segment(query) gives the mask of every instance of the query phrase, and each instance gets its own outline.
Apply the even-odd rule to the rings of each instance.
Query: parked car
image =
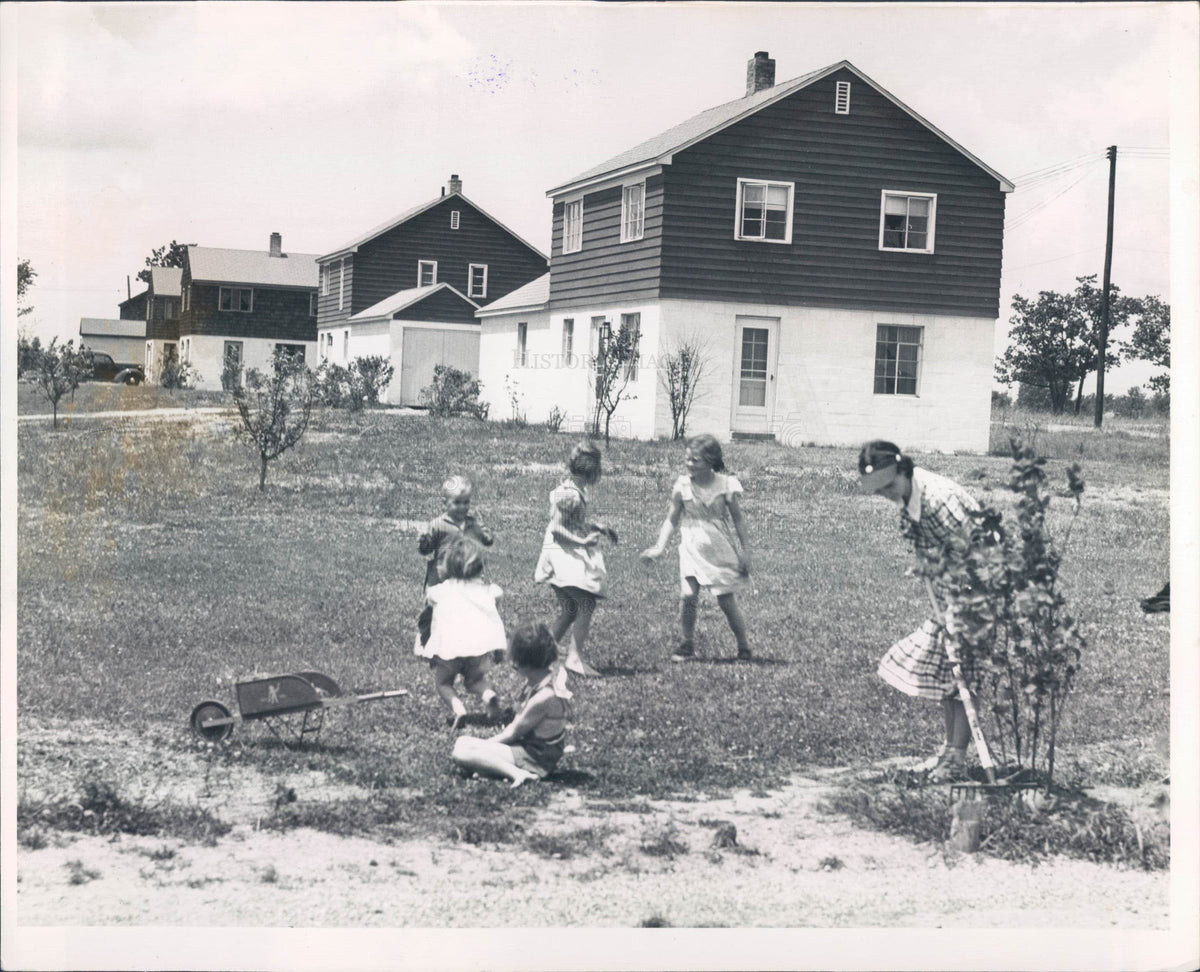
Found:
[[[143,368],[136,364],[115,362],[111,355],[104,352],[92,352],[92,359],[93,369],[92,380],[107,381],[129,385],[138,385],[144,381],[145,377]]]

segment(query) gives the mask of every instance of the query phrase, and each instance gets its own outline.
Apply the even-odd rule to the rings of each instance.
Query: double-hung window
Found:
[[[323,297],[329,294],[329,283],[331,272],[331,264],[327,263],[321,266],[320,283],[320,292]]]
[[[581,251],[582,246],[582,226],[583,204],[582,199],[578,199],[564,204],[563,237],[563,254]]]
[[[569,362],[573,351],[573,342],[574,320],[570,318],[563,319],[562,344],[562,355],[565,361]]]
[[[487,288],[488,266],[481,264],[470,264],[468,279],[468,296],[472,298],[487,298]]]
[[[219,287],[219,307],[220,311],[251,312],[253,309],[253,288]]]
[[[879,249],[885,251],[898,251],[920,253],[934,253],[936,205],[936,194],[882,191],[879,237]]]
[[[638,368],[640,353],[640,312],[620,314],[621,328],[627,330],[631,335],[632,355],[627,367],[627,373],[630,381],[636,381],[638,376]]]
[[[622,205],[621,242],[642,240],[644,231],[644,217],[645,183],[625,186],[622,192]]]
[[[527,336],[528,326],[527,322],[519,322],[517,325],[517,345],[515,366],[524,368],[527,364]]]
[[[777,243],[791,243],[793,216],[794,183],[759,181],[739,178],[737,184],[737,206],[735,238],[741,240],[752,240]]]
[[[338,309],[342,310],[344,306],[345,278],[345,260],[344,258],[339,261],[338,304]]]
[[[421,260],[418,263],[418,277],[417,286],[431,286],[437,283],[437,261]]]
[[[874,387],[874,394],[917,395],[923,328],[919,327],[879,324],[877,330]]]

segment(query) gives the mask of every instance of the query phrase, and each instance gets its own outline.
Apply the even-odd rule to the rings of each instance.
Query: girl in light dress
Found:
[[[504,627],[496,603],[502,595],[501,588],[482,579],[483,563],[482,547],[469,537],[459,536],[450,541],[441,562],[444,570],[443,581],[426,589],[426,602],[432,609],[430,636],[424,645],[416,643],[415,654],[429,659],[439,696],[451,711],[453,728],[458,729],[467,715],[465,704],[455,691],[455,680],[460,674],[467,690],[481,697],[490,719],[499,721],[502,711],[501,701],[489,682],[487,674],[491,666],[493,653],[504,653],[506,642]]]
[[[582,653],[587,641],[597,600],[604,597],[607,587],[607,572],[599,542],[605,537],[617,543],[616,530],[588,519],[588,490],[601,479],[601,451],[594,443],[585,441],[575,446],[567,463],[568,477],[550,493],[550,520],[534,575],[535,581],[548,584],[556,595],[557,615],[549,629],[557,643],[570,631],[571,636],[565,660],[565,670],[578,675],[596,678],[600,673],[585,661]]]
[[[738,497],[744,491],[737,478],[726,473],[720,445],[712,435],[697,435],[688,440],[685,456],[686,474],[679,477],[673,486],[669,509],[655,545],[642,552],[643,560],[654,561],[663,553],[673,531],[678,526],[680,531],[681,624],[683,641],[671,657],[675,662],[695,659],[694,637],[700,588],[706,588],[714,594],[736,640],[738,659],[749,660],[752,656],[747,637],[745,621],[735,595],[747,588],[750,569],[747,532]]]
[[[526,681],[517,715],[505,729],[488,739],[466,736],[457,738],[451,757],[462,770],[511,779],[513,788],[526,781],[543,779],[555,769],[565,750],[566,726],[571,714],[569,702],[571,694],[553,670],[557,666],[558,646],[550,630],[544,625],[523,624],[515,633],[509,650],[511,663]]]

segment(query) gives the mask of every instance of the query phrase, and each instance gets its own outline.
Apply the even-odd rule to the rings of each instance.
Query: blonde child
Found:
[[[555,769],[564,751],[567,721],[572,714],[568,700],[572,696],[555,676],[554,668],[558,657],[557,643],[547,626],[526,623],[515,632],[509,651],[511,663],[526,681],[517,715],[505,729],[488,739],[466,736],[457,738],[451,757],[461,769],[507,778],[515,787],[526,781],[543,779]]]
[[[443,559],[444,577],[442,582],[426,590],[427,605],[431,608],[431,632],[427,643],[417,647],[417,654],[430,660],[438,694],[451,711],[455,730],[461,725],[466,715],[466,706],[453,688],[456,678],[461,675],[467,690],[481,697],[490,718],[498,721],[501,714],[500,699],[489,684],[487,673],[491,666],[493,652],[504,652],[506,640],[503,624],[497,609],[497,601],[503,595],[500,587],[482,580],[483,560],[481,547],[468,537],[457,537],[449,543]]]
[[[599,544],[604,537],[616,543],[616,531],[587,518],[588,492],[601,478],[601,450],[593,443],[585,441],[575,446],[567,462],[568,477],[550,493],[550,520],[534,575],[535,581],[549,584],[555,594],[558,614],[549,629],[557,643],[570,631],[571,636],[565,661],[565,670],[582,676],[597,677],[600,673],[584,660],[582,652],[586,644],[597,600],[604,597],[607,586],[607,573]]]
[[[424,585],[426,591],[440,583],[442,576],[442,564],[450,544],[454,539],[465,536],[486,547],[493,545],[493,534],[488,528],[481,526],[470,512],[470,506],[473,488],[470,480],[464,476],[456,475],[448,478],[442,484],[444,512],[429,522],[418,539],[418,552],[427,558]],[[417,621],[419,645],[428,643],[430,635],[431,608],[427,603]]]
[[[674,529],[680,529],[681,624],[683,641],[671,657],[674,662],[695,659],[694,639],[699,592],[703,586],[714,594],[736,639],[738,659],[745,660],[752,657],[747,638],[745,621],[736,599],[736,592],[747,587],[750,568],[747,533],[738,497],[744,491],[737,478],[726,473],[720,445],[712,435],[697,435],[688,440],[685,456],[686,474],[679,477],[673,485],[669,509],[655,545],[642,552],[643,560],[652,561],[661,556]]]

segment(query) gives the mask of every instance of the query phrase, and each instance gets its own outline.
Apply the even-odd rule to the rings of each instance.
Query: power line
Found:
[[[1094,170],[1088,169],[1069,184],[1051,196],[1013,217],[1012,222],[1008,224],[1007,229],[1012,230],[1028,221],[1032,215],[1063,195],[1090,175]]]
[[[1091,152],[1071,159],[1059,162],[1015,176],[1014,182],[1021,183],[1039,176],[1052,170],[1056,170],[1065,167],[1072,167],[1095,158],[1103,157],[1103,153]]]
[[[1047,260],[1021,265],[1022,266],[1004,268],[1007,270],[1014,271],[1056,262],[1104,248],[1100,246],[1095,246]]]

